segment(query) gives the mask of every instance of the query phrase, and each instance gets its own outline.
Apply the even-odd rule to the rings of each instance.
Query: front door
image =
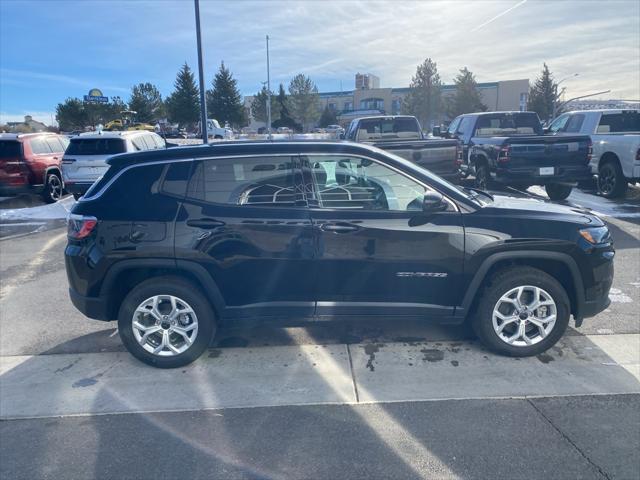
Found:
[[[312,228],[304,197],[296,187],[301,185],[301,174],[294,156],[254,156],[235,158],[220,158],[198,161],[194,165],[184,201],[176,223],[176,257],[191,260],[205,266],[213,277],[225,301],[227,316],[282,315],[287,314],[312,315],[314,309],[312,263],[314,253]]]
[[[316,236],[317,314],[418,315],[451,316],[461,300],[461,293],[455,287],[462,273],[464,237],[461,215],[453,203],[448,203],[447,211],[426,215],[422,209],[422,200],[427,187],[402,173],[371,159],[345,155],[319,156],[310,155],[301,158],[309,206]]]

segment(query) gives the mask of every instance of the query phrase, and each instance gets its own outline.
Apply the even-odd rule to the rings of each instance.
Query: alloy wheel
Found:
[[[598,177],[598,185],[600,190],[603,194],[607,195],[612,193],[615,187],[615,183],[616,179],[615,177],[615,173],[612,167],[608,165],[604,165],[600,170]]]
[[[135,339],[147,352],[163,357],[179,355],[189,349],[194,342],[198,333],[198,322],[196,314],[189,304],[178,297],[170,295],[156,295],[145,300],[137,307],[132,318],[132,327]]]
[[[56,175],[50,175],[48,178],[48,190],[49,196],[53,201],[57,201],[61,198],[62,194],[62,184],[60,178]]]
[[[518,347],[530,346],[540,342],[549,335],[555,326],[557,315],[557,305],[549,293],[539,287],[528,285],[522,285],[514,288],[505,293],[497,302],[493,310],[492,321],[494,331],[501,340],[510,345]]]

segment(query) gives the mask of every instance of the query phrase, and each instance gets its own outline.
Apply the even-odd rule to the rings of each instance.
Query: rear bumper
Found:
[[[93,183],[81,183],[69,182],[65,182],[64,186],[67,191],[72,194],[76,194],[83,195],[86,193]]]
[[[71,288],[69,288],[69,295],[73,305],[83,314],[92,319],[106,321],[114,320],[109,318],[108,309],[108,302],[103,297],[87,297],[80,294]]]
[[[567,184],[574,185],[582,181],[590,180],[592,176],[591,170],[587,164],[581,167],[562,167],[564,166],[555,167],[555,172],[551,175],[540,175],[540,167],[499,168],[491,175],[496,182],[513,184],[511,183],[536,185],[557,184]]]

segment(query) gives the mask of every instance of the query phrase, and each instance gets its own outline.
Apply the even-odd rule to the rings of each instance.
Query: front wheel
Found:
[[[483,293],[472,323],[474,330],[483,343],[490,349],[504,355],[518,357],[536,355],[545,351],[555,344],[564,333],[569,323],[570,305],[568,295],[563,287],[557,280],[541,270],[529,267],[513,267],[499,272],[493,277]]]
[[[145,363],[160,368],[177,368],[193,362],[207,349],[216,331],[216,324],[213,311],[207,300],[194,285],[178,277],[159,277],[142,282],[130,292],[121,305],[118,321],[119,334],[124,345],[133,356]]]
[[[558,201],[565,200],[570,194],[573,188],[570,186],[558,184],[549,184],[544,187],[548,196],[551,200]]]
[[[54,203],[60,200],[62,196],[63,190],[63,186],[62,181],[60,177],[57,173],[49,173],[46,178],[45,188],[43,192],[43,198],[46,203]]]

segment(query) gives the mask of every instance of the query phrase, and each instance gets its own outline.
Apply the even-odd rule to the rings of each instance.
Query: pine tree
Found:
[[[178,123],[182,127],[195,124],[199,121],[200,117],[199,91],[195,81],[193,73],[185,61],[177,75],[174,85],[174,92],[167,98],[166,105],[170,121]]]
[[[281,127],[287,127],[296,131],[302,131],[302,126],[296,123],[294,119],[292,118],[288,108],[289,102],[285,89],[282,83],[279,84],[279,91],[276,100],[276,109],[280,118],[274,121],[272,126],[276,128]]]
[[[461,114],[479,112],[487,110],[487,106],[482,103],[479,91],[477,87],[477,83],[472,72],[464,66],[454,80],[456,88],[454,96],[447,102],[447,112],[450,118],[454,118]]]
[[[320,118],[319,123],[318,123],[320,127],[326,127],[330,125],[334,125],[338,123],[337,118],[336,112],[334,109],[330,109],[327,104],[324,109]]]
[[[137,121],[145,123],[150,123],[159,120],[164,114],[164,104],[160,93],[156,86],[150,83],[140,83],[133,86],[129,103],[129,109],[137,112],[136,117]]]
[[[318,89],[312,80],[303,74],[297,74],[291,81],[289,87],[290,96],[288,100],[288,104],[293,118],[302,125],[303,130],[306,131],[319,116],[318,105]]]
[[[88,123],[82,100],[75,98],[67,98],[63,103],[59,103],[56,108],[56,119],[61,130],[66,131],[71,131],[84,128]]]
[[[224,62],[222,62],[219,70],[216,74],[212,82],[212,89],[207,91],[207,110],[210,118],[216,118],[221,125],[229,124],[235,127],[241,127],[246,125],[246,117],[241,95],[237,87],[237,82],[233,77],[229,69],[225,67]]]
[[[442,83],[437,70],[437,65],[428,57],[422,64],[418,65],[415,76],[413,76],[410,86],[410,90],[404,99],[402,109],[403,113],[407,114],[414,115],[419,119],[424,128],[430,128],[437,121],[441,111],[442,95],[441,91]]]
[[[530,88],[528,102],[527,106],[528,110],[536,112],[542,121],[552,120],[554,105],[558,98],[557,86],[549,69],[546,63],[544,63],[541,75]],[[560,111],[556,111],[556,115],[560,113]]]
[[[264,85],[262,90],[255,95],[251,104],[251,112],[254,119],[261,122],[267,122],[267,112],[266,103],[267,105],[268,91]],[[271,117],[272,123],[280,118],[280,111],[277,97],[272,92],[271,97]]]

